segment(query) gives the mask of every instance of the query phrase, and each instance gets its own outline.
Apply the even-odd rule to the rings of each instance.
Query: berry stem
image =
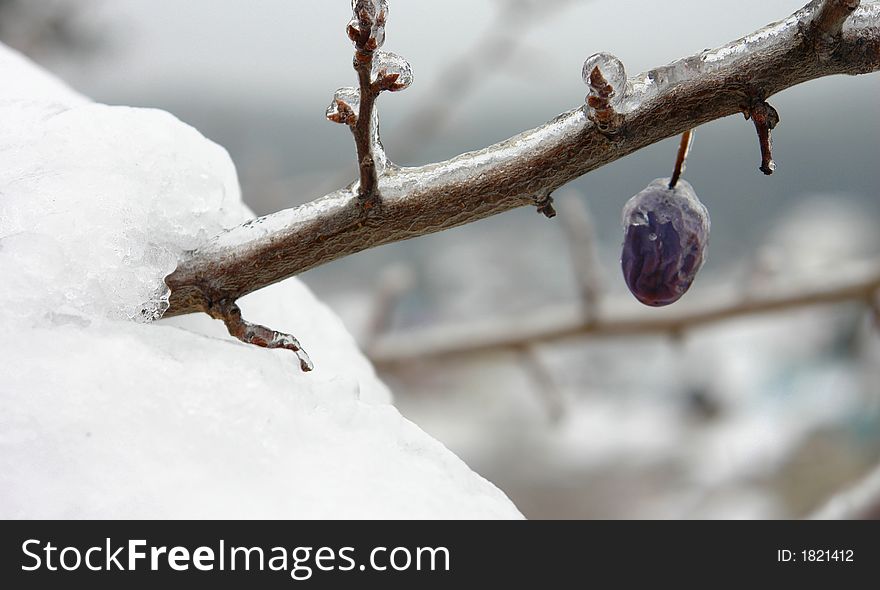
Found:
[[[685,169],[686,160],[692,144],[693,142],[693,130],[688,130],[682,134],[674,169],[669,185],[669,189],[674,189],[681,175]]]

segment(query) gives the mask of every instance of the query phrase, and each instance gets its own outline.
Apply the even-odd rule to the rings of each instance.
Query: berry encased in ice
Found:
[[[673,190],[669,188],[669,178],[653,180],[644,190],[628,200],[623,211],[624,238],[621,261],[625,281],[633,295],[643,304],[651,306],[665,306],[677,301],[689,288],[705,260],[710,228],[709,212],[697,197],[691,185],[680,179]]]

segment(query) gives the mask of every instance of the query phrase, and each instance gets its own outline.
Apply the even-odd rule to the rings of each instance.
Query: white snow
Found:
[[[252,216],[241,201],[234,167],[225,151],[170,115],[160,111],[93,104],[7,48],[0,46],[0,75],[8,82],[0,90],[0,360],[0,518],[120,518],[129,517],[322,518],[517,518],[522,516],[502,493],[396,411],[388,393],[337,317],[294,278],[241,299],[245,318],[296,334],[318,365],[314,373],[301,373],[293,353],[246,346],[228,337],[220,323],[200,315],[148,322],[165,308],[168,293],[161,279],[173,270],[179,253],[207,242],[215,234]]]

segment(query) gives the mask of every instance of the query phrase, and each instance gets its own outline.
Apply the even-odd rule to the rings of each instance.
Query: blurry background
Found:
[[[859,301],[747,317],[672,335],[570,339],[440,358],[394,360],[394,354],[420,334],[497,319],[502,326],[581,305],[577,271],[585,265],[604,306],[619,315],[646,313],[628,295],[618,267],[620,207],[652,179],[670,174],[678,140],[670,139],[590,174],[556,193],[562,215],[550,221],[525,208],[461,228],[351,256],[301,276],[371,351],[402,412],[505,491],[531,518],[774,518],[807,516],[838,490],[863,477],[880,457],[880,340],[868,306]],[[25,52],[99,102],[165,108],[229,150],[238,168],[245,199],[258,215],[301,204],[354,179],[354,145],[347,130],[323,119],[334,89],[355,83],[345,26],[350,16],[350,0],[38,0],[0,0],[0,39]],[[392,161],[405,165],[434,161],[482,147],[543,122],[583,102],[581,64],[592,52],[611,51],[625,63],[629,75],[734,39],[798,9],[806,0],[745,0],[730,2],[618,0],[392,0],[386,49],[407,57],[417,78],[411,90],[380,98],[383,141]],[[712,214],[710,259],[689,294],[673,308],[678,315],[721,300],[754,297],[779,289],[827,287],[880,260],[879,75],[812,81],[771,98],[782,119],[773,136],[777,173],[767,178],[758,172],[759,152],[753,124],[735,116],[698,128],[686,175]],[[595,229],[578,234],[574,258],[561,216],[586,213]]]

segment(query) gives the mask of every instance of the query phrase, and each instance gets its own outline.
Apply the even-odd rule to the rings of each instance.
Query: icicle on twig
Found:
[[[763,100],[757,100],[743,113],[746,119],[752,119],[756,129],[759,139],[761,154],[761,163],[758,169],[766,175],[770,175],[776,170],[776,165],[772,155],[772,143],[771,132],[779,122],[779,115],[775,108]]]
[[[311,371],[314,367],[313,363],[296,338],[292,335],[276,331],[261,325],[248,322],[242,318],[241,311],[236,303],[224,300],[215,306],[212,306],[209,312],[211,316],[224,322],[230,334],[245,343],[271,349],[284,349],[292,351],[296,354],[299,360],[301,370],[305,372]]]

